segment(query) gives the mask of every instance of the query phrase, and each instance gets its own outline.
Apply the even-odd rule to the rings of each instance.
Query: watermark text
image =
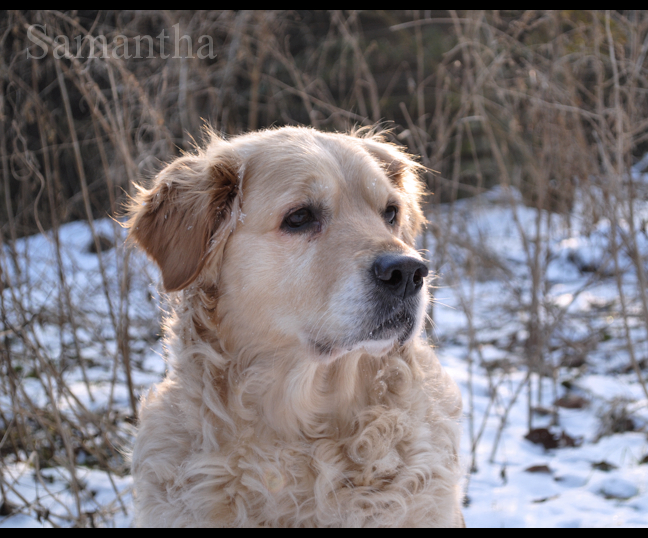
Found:
[[[131,37],[121,34],[114,35],[110,40],[102,34],[96,36],[88,35],[78,35],[72,38],[66,35],[58,35],[52,38],[47,35],[47,25],[34,24],[29,26],[27,30],[28,39],[36,46],[27,48],[27,58],[41,59],[47,56],[50,52],[55,59],[68,58],[85,59],[90,58],[113,59],[172,58],[176,59],[183,58],[215,59],[213,40],[210,35],[200,35],[194,44],[191,36],[186,34],[180,35],[179,23],[172,26],[172,30],[168,32],[164,29],[155,37],[148,35],[139,35]]]

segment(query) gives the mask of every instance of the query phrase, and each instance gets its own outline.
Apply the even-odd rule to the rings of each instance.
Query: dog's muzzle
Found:
[[[418,319],[421,314],[421,290],[424,283],[424,279],[428,274],[428,268],[422,261],[414,257],[401,254],[389,253],[384,253],[377,256],[371,267],[370,273],[373,307],[364,324],[368,340],[382,340],[396,338],[402,343],[409,339],[418,323]]]
[[[386,343],[398,341],[402,345],[411,337],[419,323],[422,312],[422,290],[425,278],[428,274],[428,268],[422,261],[414,257],[391,252],[379,254],[370,265],[365,277],[366,295],[366,307],[359,317],[360,323],[352,333],[341,339],[323,339],[311,340],[311,344],[320,355],[332,355],[339,349],[350,350],[363,343],[375,342]]]

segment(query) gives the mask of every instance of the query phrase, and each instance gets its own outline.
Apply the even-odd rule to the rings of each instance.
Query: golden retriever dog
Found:
[[[417,164],[402,150],[372,133],[334,134],[307,128],[286,127],[241,135],[227,140],[214,135],[204,148],[176,159],[159,173],[150,189],[141,189],[131,208],[129,236],[159,265],[165,291],[170,294],[173,310],[164,332],[171,362],[169,376],[144,399],[132,459],[138,525],[146,526],[292,526],[297,527],[462,526],[459,449],[461,403],[458,388],[442,369],[430,347],[419,336],[427,304],[426,265],[413,245],[423,222]]]

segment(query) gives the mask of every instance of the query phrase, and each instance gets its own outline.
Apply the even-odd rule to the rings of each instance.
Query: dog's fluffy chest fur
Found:
[[[133,471],[138,487],[139,522],[149,526],[458,526],[462,517],[458,511],[460,471],[458,456],[460,400],[455,384],[445,376],[432,352],[415,344],[378,362],[369,356],[348,357],[351,364],[322,366],[316,374],[302,378],[305,393],[316,392],[330,406],[327,411],[289,408],[298,403],[283,399],[279,409],[250,404],[272,399],[278,383],[286,391],[291,389],[269,373],[233,372],[232,361],[201,343],[193,347],[176,341],[173,347],[180,350],[172,375],[149,396],[142,410],[142,425],[135,450]],[[355,386],[354,397],[337,403],[331,401],[331,385],[345,380]],[[301,431],[278,432],[268,426],[279,413],[286,423],[299,422]],[[242,377],[235,388],[223,391],[227,377]]]

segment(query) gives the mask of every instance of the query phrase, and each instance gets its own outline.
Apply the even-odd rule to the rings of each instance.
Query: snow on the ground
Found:
[[[44,519],[45,513],[51,521],[60,526],[70,526],[75,521],[78,510],[89,515],[91,526],[127,527],[132,525],[133,510],[132,491],[132,480],[130,476],[118,477],[101,471],[80,466],[76,469],[77,481],[82,489],[81,506],[77,507],[75,498],[70,491],[70,474],[66,469],[58,467],[48,468],[36,472],[33,460],[7,466],[4,470],[6,481],[12,484],[12,490],[7,492],[7,500],[14,505],[20,506],[24,505],[23,498],[30,502],[30,508],[15,515],[0,519],[0,527],[51,527],[50,523]]]
[[[77,320],[76,335],[82,346],[81,353],[86,369],[86,383],[78,366],[71,365],[64,358],[72,346],[71,328],[68,323],[61,328],[57,324],[57,309],[65,306],[58,270],[56,242],[52,231],[18,240],[14,254],[6,246],[3,254],[3,267],[12,285],[4,290],[3,297],[10,324],[18,328],[25,322],[17,305],[24,307],[38,322],[31,325],[46,355],[60,370],[62,378],[78,401],[59,393],[57,405],[60,412],[74,415],[82,406],[120,424],[126,439],[133,436],[125,419],[129,414],[129,395],[122,368],[114,368],[116,338],[110,315],[125,307],[129,308],[133,381],[137,393],[142,394],[153,384],[161,380],[166,369],[159,334],[159,296],[155,283],[158,277],[158,269],[137,251],[130,252],[130,300],[120,305],[120,289],[125,257],[125,230],[111,219],[102,219],[94,222],[96,234],[107,241],[100,266],[88,222],[72,222],[61,227],[58,234],[60,261]],[[35,527],[56,525],[71,526],[80,512],[89,514],[89,526],[131,526],[133,516],[131,476],[120,476],[84,466],[84,452],[77,454],[76,481],[80,502],[78,506],[72,493],[70,471],[63,467],[42,468],[35,452],[17,459],[5,455],[2,473],[6,484],[0,504],[6,512],[13,507],[20,507],[19,513],[8,517],[0,514],[0,527]],[[25,369],[20,372],[20,386],[36,406],[45,410],[51,405],[36,372]],[[7,394],[0,394],[0,407],[5,418],[10,419],[12,406]],[[30,354],[18,338],[12,340],[12,355]],[[129,446],[119,444],[115,449],[127,453]],[[24,365],[31,368],[37,361],[30,360]]]
[[[620,318],[616,282],[609,274],[610,223],[601,219],[593,229],[583,230],[575,213],[568,227],[559,217],[540,220],[550,248],[547,270],[546,304],[540,315],[545,324],[554,319],[547,362],[562,366],[556,379],[532,377],[533,429],[548,428],[557,440],[563,432],[574,446],[547,449],[524,438],[529,432],[527,390],[519,390],[525,379],[524,344],[528,336],[528,318],[521,306],[530,302],[529,277],[525,258],[535,246],[521,242],[520,229],[531,235],[537,222],[537,211],[509,201],[520,196],[495,190],[479,198],[457,203],[452,211],[454,242],[448,247],[435,292],[433,337],[440,360],[460,386],[464,397],[462,456],[468,472],[471,458],[471,438],[478,438],[474,473],[467,473],[465,519],[469,527],[557,527],[648,526],[648,403],[633,371],[624,341],[624,327]],[[82,507],[76,506],[69,490],[69,471],[59,467],[37,470],[34,461],[11,462],[5,457],[4,480],[14,485],[5,500],[16,505],[31,504],[16,515],[0,518],[0,527],[48,526],[38,515],[47,509],[62,526],[79,509],[103,514],[92,524],[100,526],[132,526],[131,477],[108,477],[104,472],[78,465],[75,473],[83,488]],[[76,222],[61,227],[64,270],[72,283],[73,298],[97,316],[110,314],[106,296],[101,287],[97,255],[87,252],[91,241],[87,223]],[[82,403],[99,411],[111,398],[127,412],[128,400],[123,379],[109,395],[111,365],[100,362],[112,340],[87,328],[85,358],[90,360],[91,399],[77,369],[67,369],[64,374]],[[28,251],[30,260],[22,268],[22,284],[15,291],[36,310],[48,302],[58,279],[52,240],[36,235],[18,242],[19,259]],[[133,379],[140,393],[161,379],[166,368],[159,341],[150,338],[150,323],[133,324],[133,338],[142,340]],[[155,268],[135,253],[132,290],[139,300],[130,302],[132,320],[158,320]],[[630,320],[639,360],[647,357],[645,326],[638,309]],[[125,251],[118,247],[103,253],[104,271],[116,276]],[[631,299],[637,283],[629,258],[622,257],[626,294]],[[110,238],[118,231],[117,245],[123,240],[123,231],[107,220],[96,222],[102,234]],[[558,424],[550,424],[554,400],[581,401],[581,406],[558,408]],[[41,338],[56,357],[59,337],[42,329]],[[42,388],[30,378],[22,380],[34,399],[42,398]],[[464,307],[470,305],[475,335],[472,347]],[[638,234],[638,246],[644,257],[648,252],[648,238]],[[614,431],[614,424],[632,422],[632,431]],[[619,223],[619,236],[627,232],[627,224]],[[643,375],[648,378],[647,360],[643,362]],[[470,259],[471,247],[478,257]]]
[[[555,383],[545,377],[542,381],[542,395],[538,399],[537,374],[532,374],[533,429],[548,428],[557,439],[563,432],[578,445],[549,449],[527,440],[529,408],[527,388],[517,391],[527,375],[524,360],[528,317],[516,306],[530,303],[530,282],[520,230],[532,238],[538,213],[533,209],[510,203],[511,198],[498,189],[479,198],[460,202],[454,207],[454,232],[460,239],[449,250],[450,261],[441,266],[435,297],[433,329],[441,362],[459,384],[464,398],[464,432],[461,452],[468,472],[471,460],[470,414],[473,419],[473,438],[478,438],[474,473],[467,474],[465,518],[468,527],[591,527],[634,526],[648,527],[648,402],[633,370],[623,338],[616,283],[610,255],[610,223],[601,219],[592,230],[582,230],[576,213],[568,225],[553,216],[550,229],[542,218],[542,234],[550,246],[546,275],[548,304],[541,320],[548,324],[555,318],[548,361],[561,367]],[[480,257],[477,265],[492,256],[505,269],[493,271],[484,266],[472,282],[467,277],[468,241]],[[648,356],[644,321],[638,309],[632,327],[638,361]],[[624,284],[627,298],[636,296],[637,279],[629,257],[621,256]],[[551,425],[551,404],[558,399],[585,402],[580,408],[558,408],[558,424]],[[476,335],[472,353],[464,304],[473,304],[472,321]],[[613,434],[610,425],[622,424],[630,418],[633,430]],[[646,234],[637,234],[638,247],[644,258],[648,252]],[[468,358],[473,362],[472,397],[468,369]],[[620,223],[619,235],[628,231],[627,223]],[[648,379],[648,366],[643,362],[643,376]],[[448,220],[449,212],[435,217]]]
[[[490,416],[477,451],[477,472],[468,476],[468,506],[463,509],[467,527],[559,527],[648,526],[648,465],[639,463],[648,452],[648,443],[645,432],[627,432],[596,440],[595,435],[598,423],[596,408],[560,411],[560,428],[570,435],[584,438],[581,447],[548,450],[525,439],[527,410],[523,394],[510,412],[507,426],[499,442],[499,449],[493,463],[489,463],[491,450],[500,421],[500,415]],[[441,361],[461,387],[464,397],[464,407],[468,406],[466,366],[459,353],[448,354],[440,351]],[[476,376],[477,389],[474,396],[474,408],[478,429],[489,402],[488,387],[481,376]],[[470,447],[467,416],[465,417],[462,450],[465,465],[469,464]]]

